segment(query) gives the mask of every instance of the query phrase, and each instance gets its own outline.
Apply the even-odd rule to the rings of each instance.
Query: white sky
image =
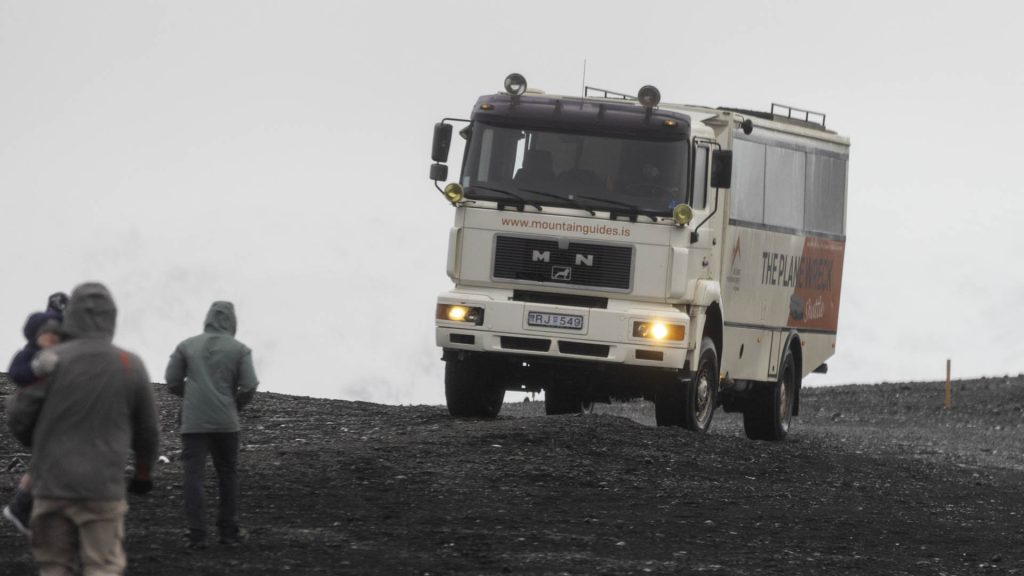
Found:
[[[178,341],[199,331],[211,300],[232,299],[239,313],[239,338],[252,347],[264,391],[393,403],[443,403],[443,367],[433,337],[434,297],[449,285],[444,269],[452,211],[427,178],[432,124],[445,116],[466,117],[477,95],[499,91],[505,74],[517,70],[534,86],[555,93],[580,93],[585,58],[588,84],[624,92],[654,83],[665,101],[766,109],[775,101],[826,113],[829,126],[852,138],[849,186],[848,235],[838,351],[828,375],[809,378],[808,384],[940,379],[951,356],[956,377],[1024,373],[1024,241],[1017,225],[1024,212],[1018,173],[1024,119],[1024,44],[1019,28],[1022,9],[1010,2],[532,2],[500,4],[473,2],[63,1],[0,1],[0,262],[5,270],[0,309],[0,351],[22,347],[21,323],[51,292],[94,279],[108,284],[121,310],[116,343],[143,356],[154,380],[161,380],[167,356]]]

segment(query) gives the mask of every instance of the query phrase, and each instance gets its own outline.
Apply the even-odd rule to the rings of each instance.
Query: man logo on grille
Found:
[[[551,276],[552,280],[565,281],[571,281],[572,268],[568,266],[552,266],[551,272]]]
[[[532,261],[536,262],[539,261],[546,262],[550,262],[550,251],[546,251],[532,250]]]
[[[575,263],[577,265],[584,265],[589,267],[593,267],[594,263],[594,255],[576,254]]]

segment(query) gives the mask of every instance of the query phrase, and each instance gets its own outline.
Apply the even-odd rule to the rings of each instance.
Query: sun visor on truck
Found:
[[[574,132],[643,139],[672,141],[688,139],[690,131],[690,119],[686,115],[659,109],[648,110],[638,105],[571,98],[554,98],[547,96],[524,95],[515,99],[505,94],[481,96],[478,100],[471,115],[472,120],[495,126],[566,132]]]

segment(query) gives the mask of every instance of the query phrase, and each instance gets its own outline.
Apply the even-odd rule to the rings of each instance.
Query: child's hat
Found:
[[[41,334],[58,332],[61,325],[60,319],[56,314],[48,312],[38,312],[30,315],[25,324],[23,332],[27,340],[34,341]]]

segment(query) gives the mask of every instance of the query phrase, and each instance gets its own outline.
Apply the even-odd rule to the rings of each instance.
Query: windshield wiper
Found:
[[[648,218],[653,222],[657,222],[657,218],[651,215],[646,211],[637,206],[624,202],[605,198],[586,195],[575,195],[576,198],[598,201],[628,209],[632,215],[638,216],[642,215]]]
[[[471,188],[477,188],[483,190],[501,193],[516,199],[520,204],[524,206],[528,204],[534,207],[539,211],[543,211],[542,207],[538,204],[528,201],[519,195],[509,190],[486,186],[478,184],[475,184],[468,187]]]
[[[596,215],[595,211],[586,207],[573,199],[572,197],[564,197],[551,193],[530,189],[519,187],[519,191],[535,194],[541,196],[555,199],[565,201],[577,208],[586,211],[592,215]]]

